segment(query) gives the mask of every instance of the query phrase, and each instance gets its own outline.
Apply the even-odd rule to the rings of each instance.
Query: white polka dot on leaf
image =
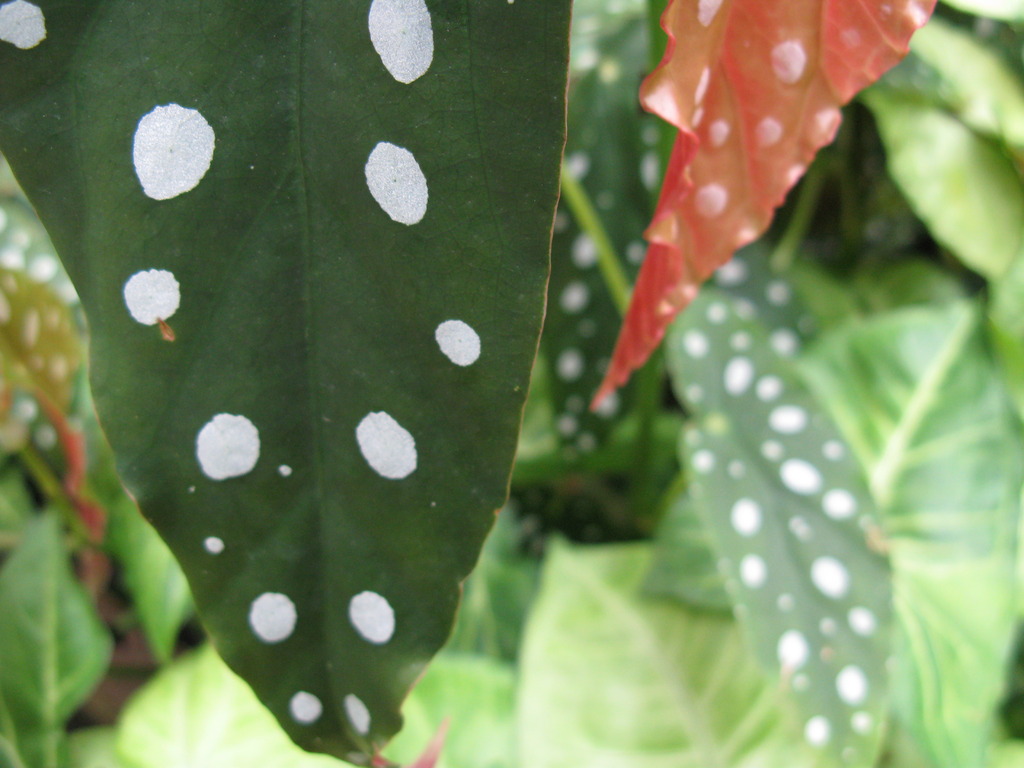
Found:
[[[867,699],[869,688],[868,680],[860,667],[853,665],[842,668],[836,679],[837,692],[842,700],[850,706],[857,706],[861,704]]]
[[[747,357],[734,357],[727,365],[724,372],[723,381],[726,392],[734,396],[739,396],[746,392],[754,378],[755,372],[752,362]]]
[[[823,498],[823,508],[826,514],[833,519],[838,520],[848,519],[856,513],[858,507],[856,499],[850,492],[844,489],[834,489],[827,492]]]
[[[353,597],[349,605],[349,617],[353,626],[361,636],[369,642],[378,645],[386,643],[392,638],[395,630],[395,614],[389,602],[383,596],[371,591],[365,591]]]
[[[384,66],[395,80],[404,84],[411,83],[426,73],[432,63],[434,52],[434,43],[431,16],[424,0],[373,0],[369,11],[368,24],[371,41]]]
[[[757,534],[761,530],[763,515],[760,505],[752,499],[744,498],[737,501],[731,509],[731,522],[735,531],[743,536],[749,537]],[[730,475],[732,469],[730,464]]]
[[[797,630],[789,630],[781,636],[777,649],[777,654],[779,662],[784,669],[792,671],[802,668],[810,658],[810,648],[805,636]]]
[[[155,200],[167,200],[194,189],[204,177],[211,166],[215,144],[214,130],[198,111],[174,103],[155,108],[140,119],[134,136],[133,159],[136,173],[145,194]]]
[[[196,443],[196,456],[202,470],[207,477],[218,481],[247,475],[257,464],[260,454],[260,439],[258,430],[249,419],[243,416],[228,414],[218,414],[199,431]]]
[[[813,465],[801,459],[789,459],[782,464],[780,470],[780,476],[783,483],[790,491],[802,495],[810,495],[820,491],[823,484],[823,479],[819,470]]]
[[[470,366],[478,360],[481,352],[481,341],[479,336],[473,328],[461,320],[448,320],[440,324],[435,331],[435,339],[442,353],[457,365],[463,367]]]
[[[426,178],[414,155],[409,150],[387,142],[379,142],[369,156],[365,168],[365,177],[368,188],[376,202],[392,220],[407,225],[412,225],[421,221],[426,213],[429,197],[429,192]]]
[[[0,40],[10,43],[19,49],[26,50],[33,48],[43,41],[46,37],[45,16],[38,5],[23,0],[15,0],[0,6]]]
[[[396,480],[403,479],[413,473],[417,469],[418,457],[414,437],[386,412],[374,412],[364,417],[356,429],[357,441],[363,456],[372,469],[384,478]]]
[[[265,643],[272,644],[280,643],[292,635],[297,621],[297,613],[294,603],[286,595],[278,593],[264,593],[254,600],[250,607],[249,618],[250,627],[256,636]]]
[[[365,704],[355,695],[350,694],[345,696],[343,703],[348,719],[357,732],[363,735],[369,734],[371,723],[371,716],[369,711]]]
[[[744,557],[740,563],[740,574],[741,580],[747,588],[755,589],[759,588],[765,584],[767,577],[767,569],[764,559],[757,555],[752,554]]]
[[[291,715],[295,721],[301,724],[306,725],[314,723],[321,717],[323,710],[322,702],[318,697],[307,692],[302,691],[295,694],[290,701],[289,706],[289,710]]]
[[[811,577],[814,584],[825,596],[835,599],[843,598],[848,594],[850,585],[850,575],[846,567],[835,558],[827,556],[817,558],[812,564],[811,571]]]
[[[810,719],[806,724],[804,733],[806,741],[813,746],[820,747],[825,745],[830,741],[831,735],[831,725],[828,719],[822,716],[817,716]]]
[[[771,61],[773,69],[779,80],[786,84],[794,84],[803,77],[808,60],[806,51],[800,41],[790,40],[779,44],[772,50]]]
[[[142,324],[151,326],[174,315],[180,305],[180,286],[173,273],[165,270],[150,269],[138,272],[131,276],[124,285],[123,294],[126,305],[133,319]]]

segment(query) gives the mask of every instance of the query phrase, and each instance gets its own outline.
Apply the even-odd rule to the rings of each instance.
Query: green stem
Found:
[[[794,261],[800,246],[806,238],[820,199],[826,177],[819,164],[813,165],[801,185],[795,208],[783,234],[770,257],[769,263],[775,272],[786,272]]]
[[[656,503],[659,493],[653,469],[654,463],[654,430],[661,403],[662,386],[664,374],[663,356],[659,347],[651,356],[645,365],[636,373],[635,398],[635,411],[638,420],[635,454],[632,470],[631,498],[635,519],[645,527],[653,523],[656,517]]]
[[[21,459],[33,480],[41,492],[54,507],[58,510],[74,536],[83,543],[89,540],[88,533],[72,502],[65,491],[63,485],[46,460],[30,442],[20,452]]]
[[[592,238],[597,248],[598,265],[609,293],[620,314],[624,316],[629,305],[630,293],[630,282],[599,216],[583,186],[568,172],[563,164],[561,175],[561,184],[564,197],[577,223],[584,232]]]

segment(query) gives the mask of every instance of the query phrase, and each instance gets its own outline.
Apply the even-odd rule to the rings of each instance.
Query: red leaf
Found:
[[[831,142],[841,121],[839,107],[897,63],[906,53],[911,35],[928,20],[937,0],[671,0],[661,20],[669,42],[661,65],[645,80],[640,97],[645,108],[680,128],[654,218],[645,235],[650,244],[613,357],[595,402],[624,383],[658,345],[672,319],[694,298],[700,285],[738,249],[763,234],[777,209],[820,148]]]

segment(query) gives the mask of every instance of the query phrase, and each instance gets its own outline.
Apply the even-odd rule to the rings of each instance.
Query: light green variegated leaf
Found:
[[[104,675],[111,650],[111,639],[83,588],[75,580],[67,559],[62,530],[55,514],[47,513],[35,518],[26,529],[21,543],[0,571],[0,730],[29,768],[60,768],[64,758],[64,727],[66,722]]]
[[[555,542],[548,553],[540,593],[528,626],[522,661],[518,714],[521,765],[533,768],[624,768],[817,768],[834,764],[799,741],[791,709],[775,683],[764,676],[731,617],[685,609],[674,601],[643,596],[642,585],[650,564],[650,549],[647,545],[573,546]]]
[[[914,98],[901,91],[876,87],[864,96],[864,101],[873,111],[885,146],[890,174],[935,238],[955,253],[967,266],[991,280],[999,279],[1005,274],[1021,249],[1024,232],[1024,189],[1016,169],[998,141],[978,134],[945,110]]]
[[[0,146],[50,234],[88,314],[94,399],[127,489],[179,559],[210,637],[229,664],[250,683],[294,740],[307,748],[369,761],[401,726],[400,702],[451,630],[462,584],[503,502],[544,309],[564,125],[570,0],[471,2],[467,0],[81,0],[20,2],[19,39],[0,43]]]
[[[515,670],[510,664],[489,657],[445,652],[441,654],[415,688],[403,708],[406,725],[404,732],[388,747],[387,755],[401,765],[411,765],[447,720],[447,737],[436,768],[517,768],[520,764],[517,755],[515,724]]]
[[[720,564],[758,658],[769,669],[778,671],[786,688],[792,690],[803,714],[807,741],[857,765],[870,765],[878,753],[888,706],[886,663],[892,599],[887,562],[872,549],[870,533],[878,527],[863,474],[835,426],[807,390],[793,364],[773,350],[769,333],[755,321],[741,319],[730,300],[717,291],[706,288],[670,330],[665,349],[675,393],[697,413],[696,425],[686,433],[684,457],[692,471],[691,494],[706,520],[722,558]]]
[[[1019,21],[1024,20],[1024,0],[942,0],[945,4],[957,9],[980,16],[1010,21]]]
[[[137,693],[124,710],[118,728],[117,755],[126,768],[250,768],[256,764],[277,768],[342,768],[345,764],[326,756],[309,754],[296,747],[247,685],[230,671],[211,648],[207,647],[189,655],[181,657],[159,674]]]
[[[833,333],[815,351],[807,369],[820,400],[826,403],[869,473],[871,489],[882,514],[886,544],[893,565],[898,629],[894,689],[898,715],[933,761],[946,768],[982,765],[994,710],[1003,688],[1003,674],[1015,620],[1016,589],[1014,575],[1024,458],[1020,422],[1005,391],[985,339],[977,307],[960,302],[947,308],[911,308]]]
[[[117,735],[114,727],[95,727],[73,731],[68,737],[68,768],[127,768],[118,757],[116,753],[116,745]]]

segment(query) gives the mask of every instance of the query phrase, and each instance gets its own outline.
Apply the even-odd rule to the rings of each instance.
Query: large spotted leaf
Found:
[[[654,218],[646,233],[650,244],[627,318],[601,391],[604,395],[623,383],[660,342],[672,318],[693,299],[699,286],[738,249],[763,233],[790,188],[801,177],[817,151],[832,140],[841,120],[839,108],[905,55],[911,34],[928,19],[936,0],[672,0],[661,21],[670,41],[663,61],[645,83],[641,94],[644,106],[679,129]]]
[[[213,643],[302,746],[366,762],[400,726],[399,702],[450,631],[460,588],[503,501],[542,315],[564,119],[569,0],[472,2],[465,0],[257,0],[251,1],[15,0],[0,5],[0,145],[52,236],[90,318],[94,396],[126,486],[181,560]]]
[[[674,388],[699,416],[696,426],[685,434],[685,457],[692,472],[691,492],[708,525],[721,556],[719,567],[761,662],[778,672],[803,709],[806,740],[858,765],[870,765],[878,751],[887,709],[887,659],[891,592],[887,562],[871,549],[870,534],[878,528],[865,480],[835,426],[819,408],[789,362],[773,351],[769,335],[757,321],[743,320],[727,297],[709,288],[670,330],[666,350]]]

